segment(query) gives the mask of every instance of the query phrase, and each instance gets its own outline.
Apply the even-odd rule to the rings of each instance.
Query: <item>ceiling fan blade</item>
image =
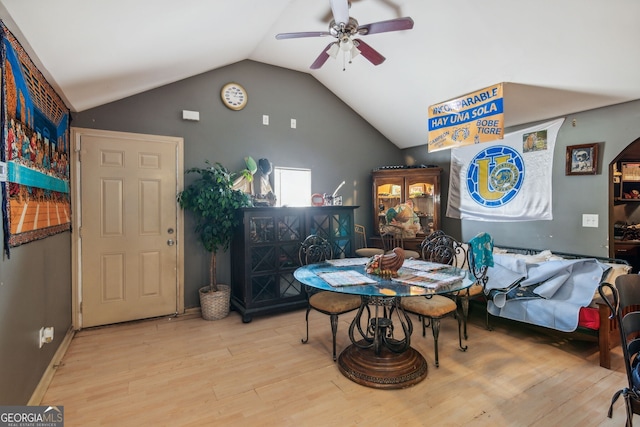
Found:
[[[359,53],[374,65],[379,65],[384,62],[386,58],[377,51],[363,41],[359,39],[355,39],[356,44],[356,48],[361,52]]]
[[[412,29],[414,25],[414,21],[409,17],[402,17],[404,18],[399,18],[362,25],[358,27],[358,33],[361,35],[373,34],[387,32],[405,30]]]
[[[342,23],[347,24],[349,21],[349,7],[348,0],[330,0],[331,8],[335,22],[338,24]]]
[[[337,43],[336,42],[332,42],[324,49],[312,64],[309,69],[317,69],[321,68],[330,56],[327,52],[333,44]]]
[[[280,33],[276,35],[276,39],[280,40],[285,39],[299,38],[316,37],[330,36],[331,34],[326,31],[318,31],[316,32],[298,32],[284,33]]]

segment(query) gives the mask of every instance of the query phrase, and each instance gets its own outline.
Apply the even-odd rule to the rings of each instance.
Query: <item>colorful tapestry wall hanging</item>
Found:
[[[62,232],[70,230],[71,218],[69,184],[69,162],[70,156],[69,123],[70,112],[62,100],[36,67],[15,37],[0,20],[0,58],[2,65],[2,135],[0,141],[0,161],[6,162],[7,181],[2,183],[2,210],[5,254],[10,256],[10,248]]]

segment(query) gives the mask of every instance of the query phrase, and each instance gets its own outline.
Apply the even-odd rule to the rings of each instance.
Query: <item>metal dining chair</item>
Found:
[[[333,356],[333,360],[337,361],[336,341],[338,322],[338,316],[353,311],[359,308],[361,304],[361,298],[356,295],[351,295],[328,291],[317,290],[306,285],[305,289],[308,296],[308,303],[305,317],[306,325],[306,337],[301,340],[304,345],[309,341],[309,312],[313,309],[330,317],[330,321],[332,334]],[[333,255],[332,249],[330,243],[325,239],[316,235],[309,235],[301,244],[299,251],[299,260],[301,265],[305,265],[322,262],[331,259]]]
[[[435,366],[439,367],[438,341],[439,337],[441,319],[447,316],[452,316],[456,319],[458,324],[459,346],[460,350],[466,351],[468,346],[463,346],[462,342],[461,321],[455,297],[451,298],[447,296],[439,295],[430,295],[428,296],[406,297],[401,298],[401,306],[407,312],[417,315],[422,324],[422,329],[423,337],[426,336],[427,319],[431,326],[434,342]],[[426,261],[437,262],[437,263],[453,265],[458,250],[462,249],[461,245],[452,238],[439,230],[426,237],[421,246],[422,250],[422,258]]]
[[[617,318],[623,352],[623,356],[627,378],[627,385],[613,395],[607,416],[611,418],[614,404],[620,396],[624,397],[627,418],[626,426],[632,427],[634,414],[640,414],[640,310],[640,274],[625,274],[618,276],[615,280],[615,286],[605,282],[601,283],[598,289],[599,293],[611,310],[611,318]]]
[[[356,242],[356,247],[355,254],[359,257],[371,257],[375,255],[382,254],[384,253],[384,249],[378,248],[369,248],[367,242],[366,230],[364,226],[359,224],[355,224],[354,227]]]
[[[405,253],[405,259],[409,259],[411,258],[416,259],[420,258],[420,253],[416,251],[404,248],[404,239],[401,230],[396,231],[394,230],[388,230],[381,233],[381,238],[384,252],[387,253],[391,252],[395,247],[399,247],[404,249]]]
[[[474,281],[472,286],[453,295],[462,308],[463,332],[464,338],[468,339],[467,325],[470,299],[483,296],[485,286],[487,282],[487,274],[488,268],[493,261],[491,254],[493,247],[491,236],[486,233],[480,233],[470,240],[469,244],[462,243],[438,229],[425,238],[421,244],[422,258],[428,261],[451,265],[463,269],[468,269]],[[487,317],[487,330],[489,323]]]

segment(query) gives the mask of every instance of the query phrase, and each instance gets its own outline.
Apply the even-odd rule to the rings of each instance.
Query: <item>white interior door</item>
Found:
[[[79,151],[80,225],[79,242],[80,278],[78,282],[80,303],[79,316],[81,327],[102,325],[177,313],[184,307],[181,272],[181,213],[176,201],[176,195],[182,184],[182,139],[178,138],[83,129],[74,129],[74,140]]]

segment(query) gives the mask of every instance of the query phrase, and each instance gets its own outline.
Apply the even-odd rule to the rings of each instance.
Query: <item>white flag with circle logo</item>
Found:
[[[547,220],[552,220],[552,177],[553,155],[557,134],[564,120],[563,118],[504,135],[504,139],[491,143],[486,143],[452,149],[451,156],[449,195],[446,216],[454,218],[483,221],[505,222]]]

